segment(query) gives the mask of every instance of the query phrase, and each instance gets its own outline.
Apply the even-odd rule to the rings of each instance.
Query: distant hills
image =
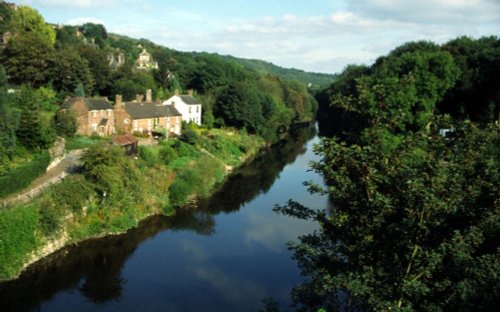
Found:
[[[235,61],[246,68],[254,70],[265,75],[269,74],[281,77],[283,79],[292,80],[296,80],[304,83],[311,88],[316,89],[322,86],[326,86],[332,83],[336,79],[337,75],[331,74],[308,72],[293,68],[283,68],[272,63],[261,60],[239,58],[232,56],[222,56],[223,58]]]

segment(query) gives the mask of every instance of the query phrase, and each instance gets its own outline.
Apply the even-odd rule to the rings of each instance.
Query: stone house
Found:
[[[116,95],[114,108],[115,124],[115,128],[117,132],[128,133],[140,132],[149,134],[153,131],[159,131],[165,128],[169,134],[181,135],[182,115],[172,106],[166,106],[152,101],[151,90],[147,90],[146,98],[145,102],[142,95],[137,95],[136,100],[131,102],[123,102],[121,95]]]
[[[116,53],[112,52],[110,52],[107,54],[108,66],[113,70],[117,70],[117,69],[125,64],[125,57],[124,53],[118,50],[117,51]]]
[[[72,111],[75,114],[77,122],[77,134],[82,135],[89,136],[93,134],[104,135],[108,136],[114,134],[114,120],[115,120],[113,108],[106,98],[94,98],[75,97],[67,99],[63,104],[61,108]]]
[[[139,55],[137,61],[136,59],[136,64],[135,68],[141,70],[159,69],[158,68],[158,63],[154,61],[151,55],[145,50],[147,49],[143,49],[143,50]]]
[[[201,125],[202,117],[202,104],[195,98],[193,96],[191,91],[186,95],[179,95],[176,90],[176,94],[167,100],[162,103],[165,106],[170,106],[176,108],[182,116],[182,120],[188,123],[192,122],[198,125]]]

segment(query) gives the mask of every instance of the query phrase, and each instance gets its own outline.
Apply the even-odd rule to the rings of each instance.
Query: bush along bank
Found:
[[[249,135],[244,131],[215,129],[211,130],[188,129],[181,138],[162,142],[154,146],[141,146],[137,157],[126,157],[122,149],[106,144],[98,144],[90,147],[82,157],[83,168],[82,173],[71,175],[61,183],[51,187],[31,202],[0,211],[0,280],[14,279],[29,265],[66,245],[80,242],[87,239],[122,233],[138,225],[140,221],[151,215],[174,215],[175,208],[194,202],[196,198],[209,196],[217,184],[222,182],[234,166],[240,166],[250,157],[256,154],[265,144],[264,140],[257,136]]]

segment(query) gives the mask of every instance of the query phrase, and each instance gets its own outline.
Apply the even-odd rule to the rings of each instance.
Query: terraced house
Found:
[[[174,107],[178,111],[180,112],[184,121],[188,123],[192,122],[198,125],[201,125],[202,117],[202,105],[197,99],[193,97],[193,92],[189,91],[187,95],[180,95],[176,89],[176,94],[167,100],[163,102],[163,105]]]
[[[105,98],[94,98],[75,97],[67,99],[62,106],[63,109],[72,111],[75,115],[77,122],[77,134],[82,135],[89,136],[95,133],[102,136],[108,136],[114,134],[114,123],[115,119],[113,109],[109,101]]]
[[[117,132],[128,133],[140,132],[149,134],[153,131],[167,130],[168,134],[181,135],[182,116],[174,106],[168,105],[162,105],[152,101],[151,90],[147,90],[145,102],[142,95],[138,95],[135,101],[129,102],[123,102],[121,95],[116,95],[114,108],[115,124],[115,128]]]

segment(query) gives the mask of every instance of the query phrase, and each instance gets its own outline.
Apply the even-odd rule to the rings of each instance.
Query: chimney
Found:
[[[151,89],[147,89],[146,94],[146,102],[148,103],[152,102],[152,91]]]
[[[193,89],[189,89],[188,91],[188,95],[191,96],[193,96]]]
[[[179,90],[177,89],[175,89],[175,95],[178,96],[179,94]]]
[[[115,108],[120,108],[122,105],[122,95],[116,94],[115,97]]]
[[[144,96],[141,94],[136,94],[136,102],[138,103],[142,103],[143,99]]]

